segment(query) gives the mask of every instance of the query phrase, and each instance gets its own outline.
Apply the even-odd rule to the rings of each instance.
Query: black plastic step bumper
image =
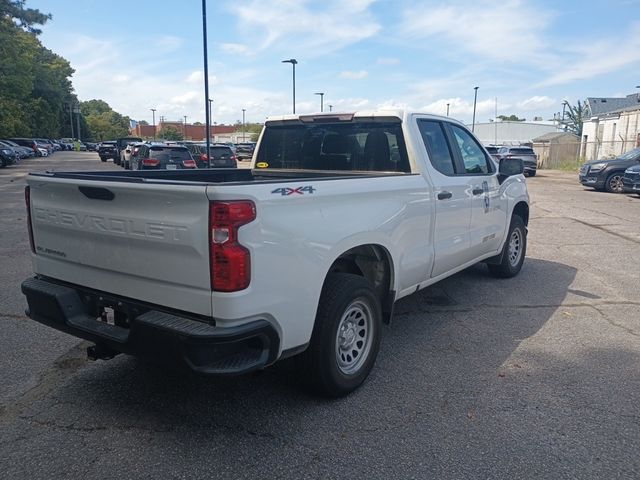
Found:
[[[277,359],[280,338],[273,326],[265,320],[257,320],[237,327],[223,328],[190,318],[150,309],[128,320],[126,328],[99,320],[95,314],[95,297],[103,298],[99,293],[57,283],[48,279],[32,278],[22,282],[22,292],[26,296],[29,307],[26,313],[32,319],[59,330],[90,341],[118,352],[182,364],[199,373],[215,375],[231,375],[247,373],[273,363]],[[117,303],[127,310],[126,299]]]

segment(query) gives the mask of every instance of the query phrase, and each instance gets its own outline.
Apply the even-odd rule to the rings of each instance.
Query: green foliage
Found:
[[[503,121],[510,121],[521,122],[525,121],[525,118],[520,118],[513,114],[508,116],[503,115],[499,115],[497,118]]]
[[[581,137],[583,128],[584,121],[590,117],[590,113],[586,104],[582,103],[578,100],[576,105],[571,105],[568,101],[564,101],[565,111],[564,117],[560,122],[564,127],[565,131],[567,131]]]
[[[51,14],[44,14],[37,9],[25,8],[26,0],[0,0],[0,18],[7,19],[11,21],[18,27],[36,35],[42,32],[38,29],[33,26],[35,25],[42,25],[52,18]]]
[[[86,121],[87,126],[86,135],[83,135],[83,139],[98,141],[110,140],[128,135],[129,129],[129,118],[122,115],[116,112],[103,100],[94,99],[80,103],[80,110]]]
[[[173,127],[172,126],[168,126],[164,128],[161,130],[160,135],[163,139],[171,141],[176,141],[183,140],[183,134]]]

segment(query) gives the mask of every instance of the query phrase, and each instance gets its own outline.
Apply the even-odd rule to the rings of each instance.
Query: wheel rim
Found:
[[[609,186],[612,191],[617,192],[621,192],[623,188],[622,177],[621,175],[615,175],[610,178],[609,182]]]
[[[519,263],[522,253],[522,235],[521,230],[517,228],[513,230],[509,240],[508,256],[510,265],[514,268]]]
[[[373,317],[372,312],[368,304],[361,299],[357,299],[350,304],[346,309],[340,320],[337,331],[335,348],[337,365],[341,372],[347,375],[352,375],[358,372],[368,357],[371,348],[373,337]]]

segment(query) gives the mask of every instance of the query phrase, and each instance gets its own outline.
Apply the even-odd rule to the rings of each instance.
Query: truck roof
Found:
[[[447,117],[431,113],[405,109],[382,109],[378,110],[366,110],[351,112],[337,112],[335,111],[322,113],[318,112],[307,114],[293,114],[270,116],[266,119],[266,123],[273,122],[293,121],[313,117],[343,117],[344,121],[348,121],[350,118],[381,118],[396,117],[402,120],[413,114],[427,115],[431,117],[444,119],[462,124],[463,123],[451,117]]]

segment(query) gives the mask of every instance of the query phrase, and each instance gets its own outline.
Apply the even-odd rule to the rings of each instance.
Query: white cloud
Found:
[[[534,96],[525,100],[524,100],[517,103],[517,107],[523,110],[542,110],[550,107],[559,103],[555,100],[547,96]]]
[[[610,74],[624,67],[640,63],[640,22],[635,22],[628,31],[621,32],[619,35],[602,39],[591,39],[587,46],[578,45],[568,49],[566,56],[572,59],[557,66],[551,76],[537,85],[540,86],[552,86],[595,77],[604,74]]]
[[[351,0],[347,2],[340,0],[329,0],[321,4],[310,0],[250,0],[243,2],[234,2],[231,6],[231,12],[237,16],[243,37],[251,42],[250,48],[254,52],[277,49],[291,51],[304,52],[305,57],[319,56],[371,37],[382,29],[368,9],[375,0]]]
[[[412,38],[429,38],[434,41],[435,49],[445,43],[448,48],[444,50],[448,55],[454,49],[466,51],[480,56],[469,60],[475,62],[490,59],[508,62],[541,64],[549,56],[545,53],[546,43],[543,32],[552,20],[553,14],[539,5],[531,5],[525,0],[507,0],[500,2],[485,0],[463,0],[448,3],[445,5],[432,2],[415,3],[413,7],[405,10],[402,31],[407,31]]]
[[[187,83],[192,84],[201,84],[203,81],[204,76],[202,71],[200,70],[196,70],[189,74],[186,80]]]
[[[368,72],[364,70],[359,70],[361,71],[344,71],[339,74],[339,77],[345,79],[352,80],[356,80],[365,78],[368,76]]]

